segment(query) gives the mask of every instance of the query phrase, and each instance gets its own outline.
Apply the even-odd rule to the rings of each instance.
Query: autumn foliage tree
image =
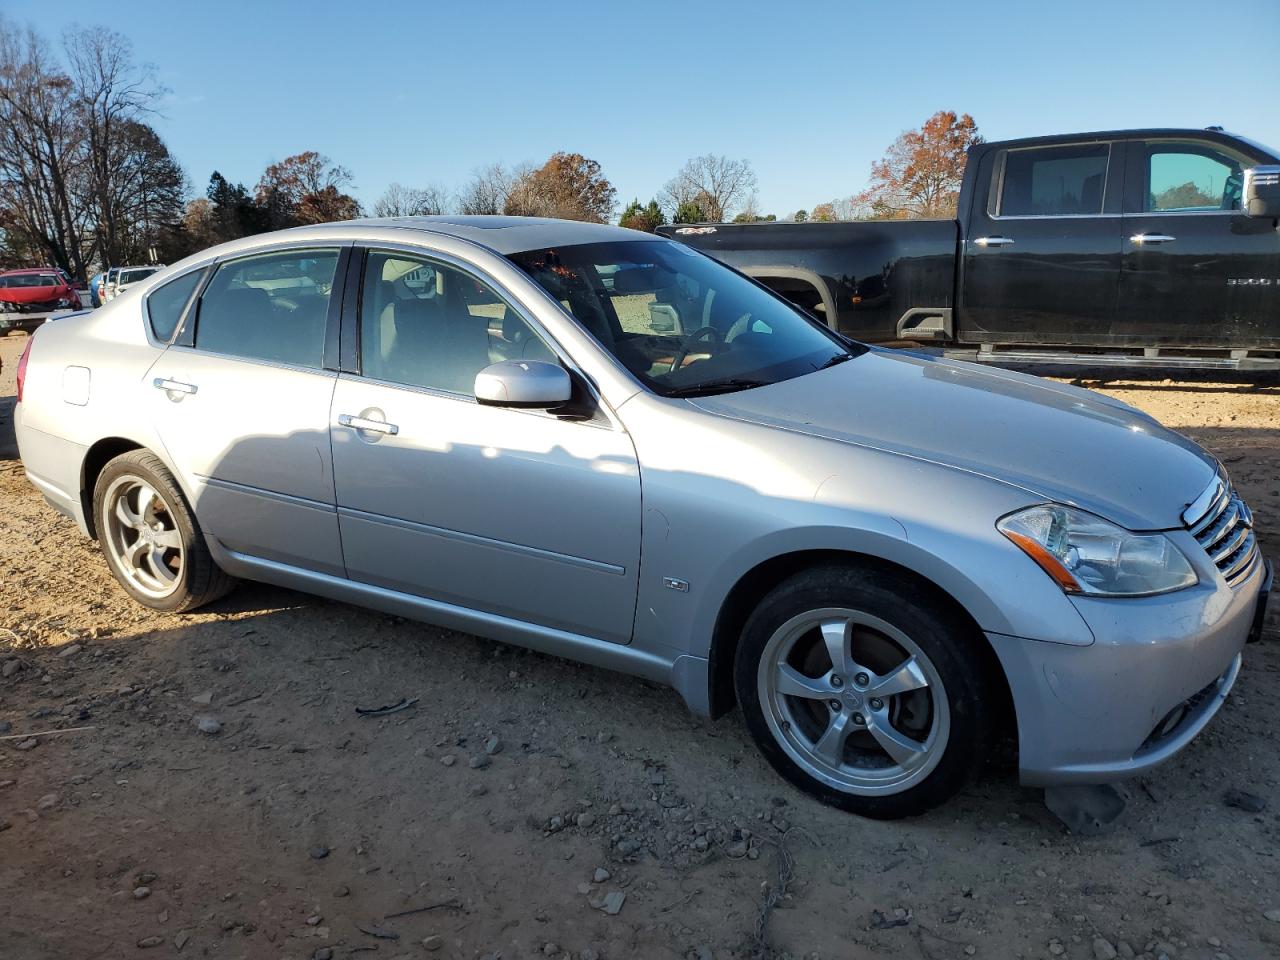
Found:
[[[267,167],[255,188],[255,202],[265,210],[272,228],[352,219],[361,215],[358,201],[341,190],[351,184],[352,176],[346,168],[333,163],[329,158],[315,151],[305,151]]]
[[[610,221],[615,207],[616,190],[602,173],[600,164],[578,153],[556,152],[540,167],[524,174],[515,183],[505,201],[504,211],[507,215],[548,217],[602,223]]]
[[[975,122],[969,114],[958,115],[952,111],[939,111],[929,118],[920,129],[906,131],[895,140],[882,159],[873,163],[870,185],[852,198],[852,205],[860,216],[878,219],[921,218],[949,218],[954,216],[969,147],[982,141]]]

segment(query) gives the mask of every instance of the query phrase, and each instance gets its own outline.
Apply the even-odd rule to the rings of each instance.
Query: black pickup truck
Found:
[[[982,143],[970,150],[955,220],[669,225],[658,231],[702,250],[780,292],[850,337],[876,343],[941,345],[947,354],[1000,364],[1280,370],[1280,152],[1238,136],[1213,128],[1129,130]]]

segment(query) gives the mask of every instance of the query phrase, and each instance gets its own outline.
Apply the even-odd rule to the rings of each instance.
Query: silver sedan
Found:
[[[284,585],[667,682],[701,715],[739,709],[760,750],[786,779],[825,801],[873,818],[917,814],[953,795],[998,737],[1016,734],[1023,782],[1044,785],[1110,781],[1150,769],[1186,745],[1215,714],[1234,682],[1271,578],[1244,505],[1213,456],[1128,406],[1099,395],[1026,376],[852,343],[747,278],[678,243],[618,228],[532,219],[444,217],[349,222],[262,235],[208,250],[136,284],[100,311],[42,327],[23,356],[15,424],[29,480],[100,545],[113,575],[134,599],[159,611],[189,610],[224,595],[238,577]]]

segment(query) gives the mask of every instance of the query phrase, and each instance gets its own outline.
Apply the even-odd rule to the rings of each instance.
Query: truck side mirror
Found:
[[[1250,217],[1280,219],[1280,164],[1255,166],[1244,171],[1242,204],[1244,212]]]

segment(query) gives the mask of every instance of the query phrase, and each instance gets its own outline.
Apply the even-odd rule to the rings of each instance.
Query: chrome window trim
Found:
[[[170,345],[171,349],[190,352],[215,359],[236,361],[297,372],[321,375],[332,378],[337,378],[338,371],[328,369],[323,366],[314,367],[281,361],[225,353],[182,344],[175,343]]]
[[[594,382],[547,329],[508,288],[484,268],[457,256],[420,243],[381,241],[355,241],[355,250],[365,253],[364,270],[368,270],[368,256],[379,252],[407,254],[417,259],[437,260],[443,265],[457,270],[482,282],[496,293],[504,303],[520,317],[564,366],[581,380],[597,407],[606,417],[608,424],[590,420],[569,420],[544,410],[512,408],[500,408],[512,412],[530,413],[560,421],[626,432],[620,421],[604,399]],[[478,404],[474,395],[433,387],[384,380],[364,374],[362,362],[362,373],[344,373],[343,377],[368,383]],[[362,361],[363,357],[363,339],[357,330],[357,341]],[[363,310],[363,289],[358,300],[357,311]]]
[[[1143,217],[1188,216],[1228,216],[1245,217],[1246,213],[1242,209],[1225,210],[1218,208],[1204,208],[1202,209],[1178,210],[1161,210],[1139,211],[1123,214],[1121,215],[1128,218]]]
[[[1111,139],[1092,140],[1007,148],[1002,150],[998,161],[996,174],[998,189],[988,193],[987,215],[990,220],[1111,218],[1122,215],[1104,213],[1110,180],[1116,141]],[[1099,211],[1095,213],[1061,214],[1019,214],[1009,215],[998,212],[1002,208],[1008,155],[1015,152],[1040,151],[1075,148],[1105,144],[1107,152]]]

